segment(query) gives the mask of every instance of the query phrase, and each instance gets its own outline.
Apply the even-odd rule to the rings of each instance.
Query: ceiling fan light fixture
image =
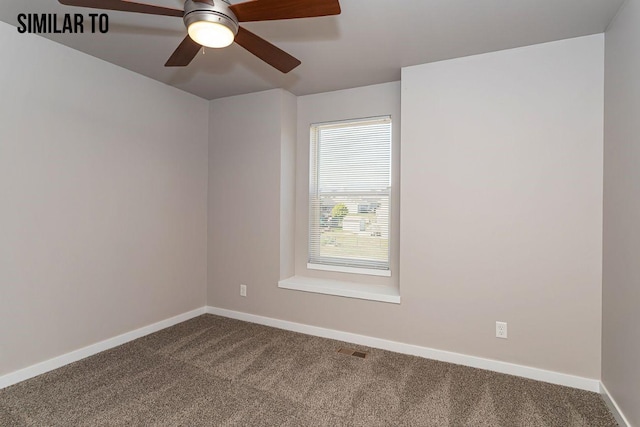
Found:
[[[223,48],[228,46],[234,42],[235,35],[229,27],[219,23],[207,21],[197,21],[188,26],[188,34],[195,42],[203,46],[214,48]]]
[[[186,0],[185,5],[184,23],[187,27],[189,36],[197,43],[203,46],[214,48],[221,48],[229,46],[233,42],[238,31],[238,21],[226,2],[218,0],[208,3],[194,2],[191,0]]]

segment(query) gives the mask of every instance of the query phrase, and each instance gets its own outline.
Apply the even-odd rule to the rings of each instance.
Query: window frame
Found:
[[[393,151],[394,143],[392,114],[355,118],[333,121],[312,123],[309,127],[309,190],[307,236],[307,268],[313,270],[391,277],[392,253],[392,236],[394,232],[392,219],[393,211]],[[375,190],[375,192],[358,191],[332,192],[320,192],[318,184],[319,179],[320,139],[318,135],[320,130],[323,126],[358,125],[374,124],[376,123],[388,123],[389,129],[389,184],[385,190]],[[386,262],[377,262],[373,260],[365,261],[352,258],[324,257],[320,256],[320,239],[312,239],[312,233],[320,231],[320,224],[321,200],[323,196],[334,194],[361,197],[381,196],[386,197],[388,205],[387,224],[387,247]],[[317,241],[317,246],[312,245]]]

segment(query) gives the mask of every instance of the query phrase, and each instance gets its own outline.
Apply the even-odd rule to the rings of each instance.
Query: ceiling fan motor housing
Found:
[[[183,20],[188,29],[190,24],[200,21],[207,21],[221,24],[227,27],[237,36],[239,26],[237,18],[230,8],[227,2],[220,0],[210,0],[207,2],[196,2],[192,0],[186,0],[184,6],[184,15]]]

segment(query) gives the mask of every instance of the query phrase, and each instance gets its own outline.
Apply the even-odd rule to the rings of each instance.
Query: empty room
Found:
[[[0,426],[640,426],[640,0],[436,0],[391,2],[374,0],[2,0],[0,14]]]

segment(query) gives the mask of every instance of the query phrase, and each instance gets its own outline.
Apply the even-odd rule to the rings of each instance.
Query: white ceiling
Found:
[[[110,31],[106,34],[73,34],[44,36],[73,48],[205,98],[210,99],[282,87],[297,95],[302,95],[399,80],[401,67],[603,32],[624,0],[341,0],[342,12],[340,16],[242,24],[247,28],[301,60],[303,64],[285,76],[235,44],[225,49],[208,49],[184,69],[164,68],[164,64],[186,33],[181,18],[106,11],[110,18]],[[18,13],[94,13],[98,11],[62,6],[55,0],[2,0],[0,7],[0,20],[16,26]],[[181,9],[183,0],[144,0],[144,2]]]

